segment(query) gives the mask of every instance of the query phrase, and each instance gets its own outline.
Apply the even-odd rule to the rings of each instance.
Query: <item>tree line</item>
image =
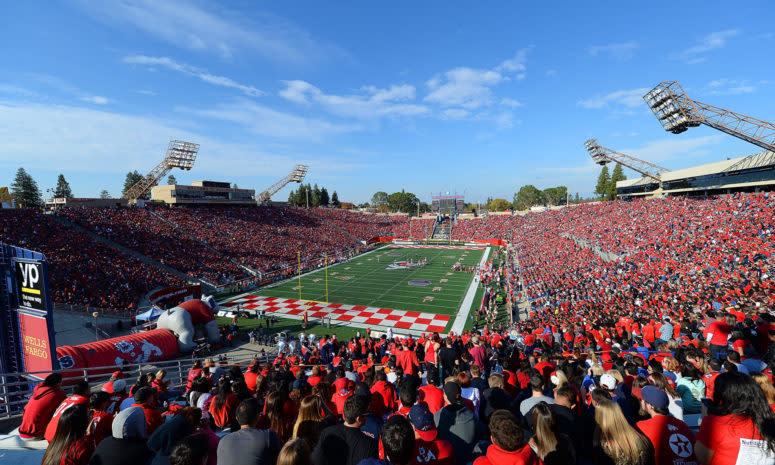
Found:
[[[604,200],[614,200],[617,196],[616,183],[627,179],[623,172],[622,165],[617,162],[613,170],[609,175],[608,165],[603,165],[603,166],[596,185],[595,193],[599,195]]]
[[[308,184],[301,184],[297,190],[291,190],[288,199],[288,204],[292,206],[307,207],[326,207],[341,208],[341,203],[335,190],[330,196],[326,187],[320,187],[315,183],[313,187]]]

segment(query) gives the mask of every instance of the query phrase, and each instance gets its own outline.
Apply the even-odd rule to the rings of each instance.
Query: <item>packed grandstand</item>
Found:
[[[297,341],[302,350],[248,361],[193,362],[183,384],[161,372],[140,374],[135,382],[118,370],[107,383],[80,383],[64,389],[60,374],[50,375],[38,386],[25,409],[18,435],[44,447],[43,464],[163,463],[400,464],[677,464],[736,464],[744,456],[752,463],[775,463],[775,390],[771,371],[775,365],[774,268],[775,198],[771,193],[741,194],[706,198],[678,197],[583,204],[545,212],[458,219],[453,225],[452,240],[504,240],[503,260],[485,283],[498,282],[514,321],[459,333],[371,336],[367,330],[347,341],[330,335]],[[296,272],[297,251],[314,268],[324,252],[332,256],[359,253],[373,246],[374,238],[428,239],[435,220],[322,208],[268,207],[145,208],[110,209],[70,208],[46,214],[30,209],[0,211],[0,241],[38,249],[50,259],[53,300],[120,311],[134,306],[151,289],[193,279],[219,286],[251,277],[251,271],[278,278]]]

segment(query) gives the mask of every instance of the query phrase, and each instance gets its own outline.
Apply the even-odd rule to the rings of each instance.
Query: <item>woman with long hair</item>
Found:
[[[285,444],[279,453],[276,464],[279,465],[311,465],[311,450],[305,440],[297,439],[292,439]]]
[[[86,435],[89,419],[87,405],[79,404],[68,408],[61,414],[53,440],[49,443],[40,465],[84,465],[88,463],[95,449],[94,439]]]
[[[320,432],[327,426],[335,424],[336,418],[326,405],[322,398],[316,395],[311,395],[301,400],[299,412],[292,430],[292,438],[304,439],[312,450],[317,443]]]
[[[746,463],[775,463],[775,415],[768,404],[764,392],[752,377],[741,373],[725,372],[717,377],[714,386],[714,397],[707,416],[703,418],[695,445],[695,453],[699,461],[706,465],[718,465],[739,462],[739,458],[744,454]]]
[[[537,455],[544,465],[556,465],[574,464],[576,461],[576,453],[569,438],[565,435],[560,433],[557,418],[554,412],[546,402],[540,402],[532,408],[533,434],[528,443],[531,448]]]
[[[666,392],[669,400],[668,410],[671,415],[676,418],[683,421],[683,402],[680,395],[676,391],[670,384],[664,374],[658,372],[654,372],[649,375],[649,378],[656,387]]]
[[[762,389],[765,395],[767,402],[775,413],[775,388],[769,378],[769,377],[761,373],[754,373],[750,375],[754,380]]]
[[[236,420],[236,411],[239,404],[239,398],[232,392],[231,381],[228,377],[222,377],[218,384],[218,391],[214,398],[210,403],[209,412],[213,417],[214,422],[219,428],[232,427],[233,431],[240,428]]]
[[[294,418],[287,418],[284,414],[284,404],[288,396],[279,391],[272,391],[266,397],[264,412],[260,420],[260,424],[262,428],[273,430],[278,436],[283,443],[289,439],[292,431],[291,422]]]
[[[602,399],[595,404],[595,420],[597,427],[595,434],[595,442],[602,452],[595,462],[602,464],[625,465],[648,465],[654,463],[654,451],[650,441],[635,430],[627,421],[618,404],[612,400]]]
[[[676,383],[676,392],[680,395],[683,402],[684,412],[687,414],[694,414],[701,413],[701,400],[705,395],[705,384],[697,367],[691,361],[687,361],[682,370],[682,377]]]

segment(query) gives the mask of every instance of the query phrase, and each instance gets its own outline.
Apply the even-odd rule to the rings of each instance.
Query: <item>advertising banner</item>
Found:
[[[51,344],[50,343],[48,331],[48,325],[45,317],[37,316],[20,311],[18,314],[22,348],[25,371],[30,372],[45,372],[43,373],[36,373],[35,377],[45,378],[47,372],[53,369]]]

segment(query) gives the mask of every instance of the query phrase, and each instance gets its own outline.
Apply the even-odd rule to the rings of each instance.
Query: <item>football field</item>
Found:
[[[223,306],[264,312],[282,317],[300,319],[306,314],[309,319],[330,318],[334,324],[352,324],[363,327],[372,326],[383,330],[388,327],[418,331],[449,330],[469,291],[471,295],[467,304],[469,308],[476,288],[470,289],[475,273],[451,270],[456,263],[469,267],[478,265],[488,251],[485,247],[448,247],[388,246],[344,262],[303,275],[300,280],[295,278],[233,300]],[[328,298],[326,298],[326,280],[328,289]]]

